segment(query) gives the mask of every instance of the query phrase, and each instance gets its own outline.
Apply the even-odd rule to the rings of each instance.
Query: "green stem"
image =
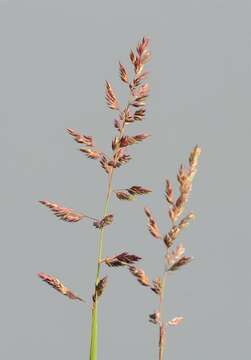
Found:
[[[164,358],[164,354],[166,331],[166,326],[164,325],[165,321],[164,310],[164,299],[165,291],[167,276],[167,272],[166,268],[165,268],[161,283],[162,285],[160,297],[160,330],[161,332],[161,327],[163,324],[165,329],[164,332],[164,339],[162,339],[162,342],[159,342],[159,360],[163,360]]]
[[[104,228],[100,228],[100,234],[98,246],[98,251],[97,270],[95,284],[95,289],[93,305],[92,312],[91,337],[90,354],[89,360],[97,360],[98,335],[98,299],[96,290],[96,286],[98,285],[100,279],[101,265],[102,258],[103,252]],[[108,188],[104,208],[104,213],[103,218],[108,214],[110,199],[112,192],[112,181],[114,169],[113,167],[110,174],[109,173]],[[119,140],[121,139],[124,133],[125,127],[125,122],[124,122],[119,135]],[[115,162],[117,159],[117,152],[119,148],[119,141],[114,151]],[[126,109],[130,108],[130,102],[127,103]]]
[[[101,228],[100,231],[99,241],[98,246],[98,251],[97,270],[95,284],[95,291],[93,304],[92,315],[91,335],[90,354],[90,360],[96,360],[97,358],[97,351],[98,329],[98,300],[96,292],[96,287],[98,284],[100,279],[101,263],[103,251],[104,229],[105,228]],[[108,188],[105,202],[104,211],[104,218],[108,213],[109,203],[112,191],[112,184],[113,168],[109,176],[108,184]]]

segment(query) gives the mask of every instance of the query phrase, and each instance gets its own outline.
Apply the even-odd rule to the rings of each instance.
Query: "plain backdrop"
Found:
[[[137,184],[154,189],[151,194],[129,203],[112,199],[111,211],[115,216],[114,224],[106,231],[105,256],[127,251],[142,256],[141,266],[152,279],[162,272],[163,245],[148,234],[143,208],[147,206],[152,210],[163,232],[168,231],[167,207],[163,195],[165,177],[170,178],[175,184],[178,165],[186,162],[192,147],[198,143],[203,149],[198,174],[195,179],[188,209],[197,213],[197,220],[180,236],[189,254],[195,258],[193,263],[169,278],[165,308],[168,319],[181,314],[185,319],[183,324],[168,331],[167,360],[194,359],[248,359],[250,355],[250,165],[251,3],[247,0],[106,1],[66,0],[0,0],[0,135],[1,179],[0,196],[1,240],[0,263],[1,288],[0,327],[1,337],[0,358],[4,360],[23,359],[89,359],[90,303],[95,275],[98,232],[88,221],[71,224],[61,222],[38,203],[38,199],[47,199],[97,217],[102,215],[107,178],[97,162],[86,159],[78,150],[78,146],[64,130],[69,127],[94,136],[99,147],[109,152],[115,131],[113,127],[114,113],[106,107],[104,97],[104,81],[109,79],[122,100],[126,102],[127,90],[118,78],[118,60],[129,66],[129,52],[145,34],[151,38],[152,60],[149,64],[151,93],[144,122],[131,126],[128,133],[150,132],[150,140],[131,148],[132,162],[118,170],[113,182],[115,187],[122,188]],[[109,275],[109,283],[101,302],[99,360],[157,359],[158,330],[147,319],[157,306],[157,297],[147,289],[140,286],[125,269],[107,269],[104,273]],[[36,275],[40,271],[55,275],[87,301],[86,305],[70,301],[41,282]]]

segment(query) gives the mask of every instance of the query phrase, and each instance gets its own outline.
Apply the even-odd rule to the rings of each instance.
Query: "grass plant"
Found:
[[[106,227],[112,224],[114,217],[109,211],[111,199],[115,197],[122,201],[133,201],[138,197],[150,193],[151,189],[138,185],[131,185],[123,189],[113,189],[114,173],[122,166],[126,166],[131,159],[129,152],[130,147],[147,139],[150,135],[146,133],[141,133],[134,135],[129,135],[127,131],[135,122],[142,122],[146,112],[146,101],[149,95],[148,73],[145,69],[146,64],[150,60],[149,39],[145,37],[139,42],[135,52],[131,50],[129,56],[132,67],[131,76],[123,64],[119,62],[119,74],[121,81],[128,90],[128,99],[126,105],[121,105],[115,92],[110,82],[106,81],[105,86],[105,97],[107,105],[112,111],[116,112],[116,119],[114,123],[116,134],[112,141],[110,154],[105,153],[97,147],[92,136],[83,134],[76,130],[71,128],[66,129],[68,134],[81,146],[79,150],[88,158],[97,161],[107,176],[107,190],[104,198],[104,209],[101,217],[94,218],[84,212],[79,212],[47,200],[41,200],[40,203],[48,208],[56,216],[63,221],[72,223],[84,220],[90,221],[98,232],[98,249],[96,263],[96,272],[90,307],[91,313],[91,322],[89,360],[96,360],[98,356],[98,345],[99,303],[109,278],[104,274],[105,268],[126,267],[141,285],[148,288],[159,297],[159,308],[154,313],[149,315],[149,321],[159,327],[159,360],[164,360],[165,341],[168,326],[174,326],[179,324],[183,318],[179,316],[167,321],[164,317],[164,297],[167,274],[176,271],[191,261],[192,258],[184,255],[185,249],[181,243],[174,248],[174,244],[179,234],[189,223],[194,217],[194,213],[189,213],[181,219],[192,187],[192,181],[197,170],[198,159],[201,151],[197,145],[190,154],[188,168],[180,167],[178,173],[179,193],[175,200],[173,188],[170,181],[166,179],[165,196],[169,208],[168,215],[171,222],[171,227],[167,234],[161,234],[157,222],[148,208],[144,209],[147,219],[149,232],[156,239],[162,242],[165,251],[163,275],[151,281],[144,271],[135,265],[142,258],[123,250],[121,253],[104,257],[104,237]],[[54,276],[39,272],[38,276],[45,282],[62,294],[75,301],[86,302]]]

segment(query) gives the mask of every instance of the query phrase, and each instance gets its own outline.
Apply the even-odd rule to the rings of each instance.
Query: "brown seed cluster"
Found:
[[[73,293],[70,289],[66,288],[60,280],[54,277],[44,273],[41,272],[37,274],[42,280],[51,286],[59,292],[64,295],[68,297],[69,299],[82,301],[83,302],[84,300]]]
[[[85,215],[74,212],[72,209],[63,207],[55,203],[52,203],[46,200],[44,200],[39,201],[39,202],[47,207],[58,217],[62,220],[68,222],[77,222],[85,217]]]

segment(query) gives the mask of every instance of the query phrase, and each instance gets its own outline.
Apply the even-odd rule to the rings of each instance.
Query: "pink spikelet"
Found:
[[[47,207],[58,217],[62,220],[68,222],[77,222],[84,218],[85,216],[84,214],[80,214],[73,211],[72,209],[63,207],[55,203],[52,203],[46,200],[40,200],[39,202]]]
[[[62,282],[58,279],[50,275],[41,272],[37,274],[42,280],[51,286],[56,290],[62,294],[68,297],[69,299],[82,301],[83,302],[84,300],[73,293],[70,289],[66,288]]]

